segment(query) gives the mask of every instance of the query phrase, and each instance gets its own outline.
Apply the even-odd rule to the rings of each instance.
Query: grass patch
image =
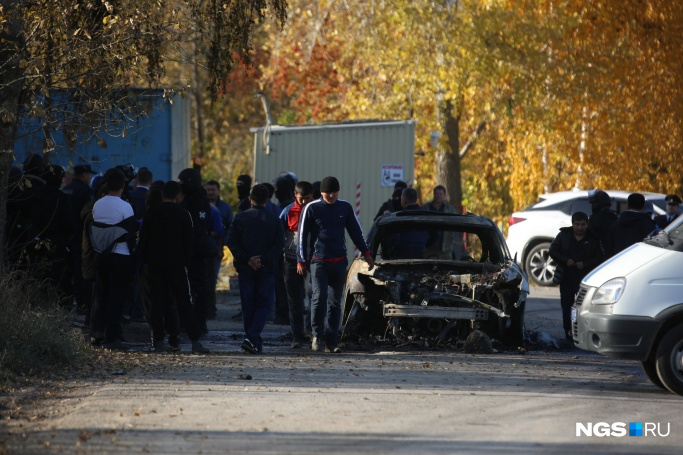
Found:
[[[59,293],[50,283],[38,281],[21,271],[7,273],[0,282],[0,349],[0,379],[6,380],[15,375],[37,375],[41,373],[58,371],[62,368],[78,366],[88,356],[90,351],[80,331],[71,325],[74,319],[73,315],[67,313],[58,304]]]

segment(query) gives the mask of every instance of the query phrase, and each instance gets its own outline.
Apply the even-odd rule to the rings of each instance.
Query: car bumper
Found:
[[[574,306],[572,313],[572,328],[574,343],[578,348],[603,354],[613,357],[643,361],[648,357],[656,336],[661,326],[661,322],[648,317],[590,313],[586,311],[581,312],[581,306]]]

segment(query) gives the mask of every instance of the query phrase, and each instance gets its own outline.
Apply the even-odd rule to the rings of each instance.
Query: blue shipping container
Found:
[[[162,90],[147,90],[136,89],[125,92],[134,102],[132,108],[102,115],[102,119],[94,119],[91,113],[78,115],[79,108],[70,101],[71,90],[51,90],[51,112],[55,112],[47,122],[37,115],[44,114],[40,109],[31,115],[27,111],[19,123],[14,149],[16,161],[21,164],[30,153],[42,153],[48,144],[47,137],[55,149],[49,152],[50,163],[66,167],[81,164],[90,164],[94,170],[102,172],[117,165],[131,163],[137,168],[146,167],[152,171],[155,180],[160,179],[166,181],[176,179],[180,171],[190,165],[190,101],[178,95],[174,95],[171,103]],[[107,126],[98,128],[88,126],[95,123]]]

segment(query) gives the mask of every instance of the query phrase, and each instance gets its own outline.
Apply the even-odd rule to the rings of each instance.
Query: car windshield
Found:
[[[502,263],[510,258],[501,235],[494,226],[444,225],[444,223],[425,222],[397,219],[396,222],[385,224],[375,231],[370,239],[373,254],[377,259],[388,260],[417,260],[421,259],[436,260],[449,260],[474,261],[486,263]]]
[[[657,234],[644,240],[644,243],[679,252],[683,252],[683,214],[677,218],[669,225]]]

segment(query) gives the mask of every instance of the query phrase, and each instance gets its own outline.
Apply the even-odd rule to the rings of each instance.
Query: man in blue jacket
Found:
[[[305,276],[309,267],[307,245],[312,245],[310,265],[313,292],[311,304],[313,338],[312,343],[312,350],[322,352],[326,346],[327,351],[337,353],[342,351],[338,348],[339,329],[341,318],[341,301],[348,263],[345,239],[345,230],[349,233],[350,237],[369,265],[370,271],[375,265],[362,233],[362,229],[350,203],[338,199],[340,185],[336,177],[328,176],[321,181],[321,199],[311,202],[305,206],[300,219],[298,235],[298,256],[297,273]],[[328,294],[328,287],[333,290]]]
[[[264,208],[269,199],[268,189],[263,184],[257,184],[251,189],[249,197],[252,207],[237,214],[230,226],[227,239],[227,245],[233,255],[235,267],[238,273],[243,323],[246,337],[241,346],[248,353],[257,354],[262,352],[262,342],[261,333],[274,303],[275,291],[275,272],[279,270],[277,261],[281,259],[284,245],[284,234],[282,225],[277,217]]]

